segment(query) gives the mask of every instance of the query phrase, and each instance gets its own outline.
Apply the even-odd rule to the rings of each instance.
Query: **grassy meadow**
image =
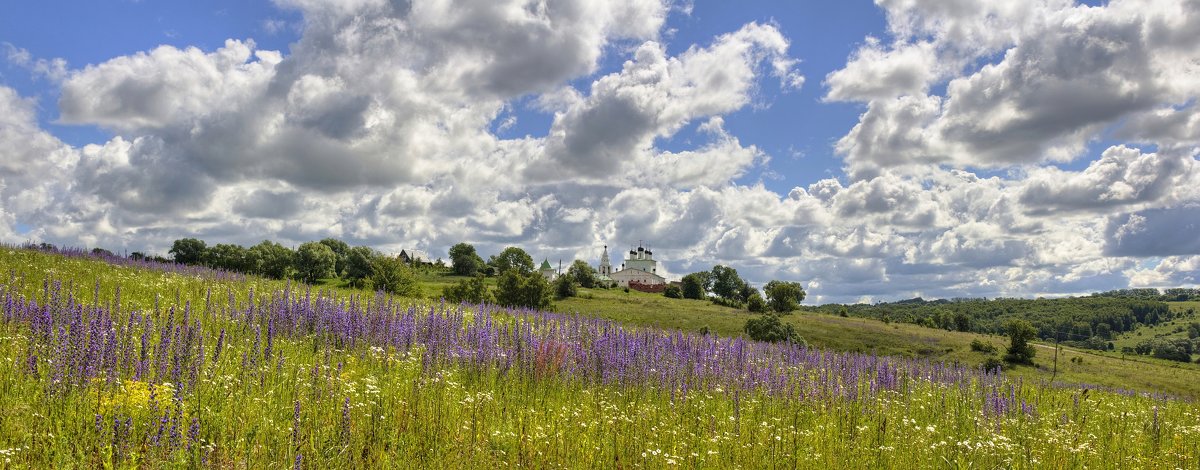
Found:
[[[1200,465],[1200,411],[1191,400],[1049,384],[1045,370],[1025,367],[998,375],[973,366],[983,360],[967,346],[977,336],[823,315],[789,315],[812,347],[755,343],[738,336],[746,314],[708,304],[616,290],[584,290],[579,298],[560,302],[553,313],[395,298],[331,287],[320,289],[205,270],[146,264],[115,265],[87,257],[0,248],[0,299],[4,306],[0,342],[0,466],[7,468],[678,468],[1195,468]],[[1087,355],[1081,365],[1065,359],[1065,351],[1056,380],[1194,396],[1196,370],[1138,362],[1138,374],[1121,379],[1119,368],[1134,369],[1118,358]],[[1039,351],[1038,362],[1046,365],[1048,351]],[[694,333],[707,325],[713,335]]]

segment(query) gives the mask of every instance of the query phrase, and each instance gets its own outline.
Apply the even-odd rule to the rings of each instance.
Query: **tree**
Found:
[[[325,238],[319,242],[329,248],[336,254],[336,261],[334,269],[335,272],[335,276],[342,276],[346,266],[347,257],[348,253],[351,248],[348,244],[340,240],[333,238]]]
[[[258,261],[254,273],[277,279],[289,278],[294,270],[294,258],[295,254],[292,250],[277,243],[266,240],[250,248],[251,256]]]
[[[736,300],[738,299],[743,287],[746,283],[738,274],[736,269],[721,265],[715,265],[711,272],[712,280],[712,293],[725,300]]]
[[[248,250],[240,245],[232,244],[218,244],[208,249],[206,264],[212,268],[244,273],[252,272],[255,266]]]
[[[455,303],[460,303],[464,302],[476,304],[486,303],[491,301],[491,296],[486,287],[484,275],[480,274],[476,274],[473,278],[460,281],[454,285],[448,286],[443,289],[443,296],[447,301]]]
[[[416,277],[408,267],[398,259],[388,256],[378,256],[373,259],[372,266],[372,273],[369,279],[370,285],[374,290],[383,291],[390,294],[408,297],[416,297],[421,293]]]
[[[781,313],[788,313],[798,308],[800,303],[807,296],[800,283],[774,280],[767,283],[764,287],[768,305],[774,311]]]
[[[556,298],[561,300],[567,298],[577,296],[577,290],[574,282],[571,276],[559,276],[554,282],[554,287]]]
[[[207,250],[205,242],[194,238],[187,238],[174,241],[172,247],[169,251],[175,262],[188,265],[196,265],[204,262]]]
[[[1005,360],[1012,363],[1032,364],[1036,352],[1033,346],[1028,341],[1036,337],[1037,331],[1030,323],[1024,320],[1011,320],[1004,326],[1010,338],[1010,345],[1006,350]]]
[[[757,290],[753,290],[746,300],[747,310],[754,313],[763,313],[767,311],[767,304]]]
[[[683,276],[681,286],[683,298],[690,299],[704,299],[707,293],[710,276],[706,270],[701,272],[693,273]]]
[[[596,271],[585,261],[576,259],[568,269],[566,276],[570,278],[576,283],[585,288],[591,288],[595,287],[597,281],[596,276]]]
[[[524,307],[538,309],[545,309],[551,306],[551,287],[544,277],[539,273],[527,274],[521,274],[513,268],[499,276],[495,295],[497,304],[507,307]]]
[[[802,341],[796,332],[793,325],[783,323],[777,315],[769,313],[765,315],[747,320],[744,326],[745,333],[753,340],[771,342],[787,341],[800,342]]]
[[[953,322],[956,330],[962,332],[966,332],[970,331],[970,318],[963,312],[960,311],[953,314]]]
[[[299,247],[296,258],[296,268],[298,277],[304,282],[311,284],[316,283],[321,279],[333,277],[337,259],[336,253],[326,245],[319,242],[306,242]]]
[[[106,249],[98,247],[96,247],[91,250],[91,254],[94,256],[103,257],[113,257],[114,255],[112,252]]]
[[[523,275],[534,272],[534,262],[531,256],[521,248],[511,246],[504,249],[499,255],[491,257],[488,263],[496,268],[497,273],[502,275],[509,271],[514,270]]]
[[[359,288],[365,286],[374,271],[374,259],[381,256],[371,248],[364,246],[358,246],[349,249],[346,254],[345,261],[345,278],[348,280],[351,287]]]
[[[454,273],[460,275],[469,276],[473,276],[484,267],[484,263],[482,259],[476,252],[474,246],[466,243],[459,243],[450,248],[449,253]]]

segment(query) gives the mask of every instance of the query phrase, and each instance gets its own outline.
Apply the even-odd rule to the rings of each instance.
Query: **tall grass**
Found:
[[[0,256],[9,275],[0,285],[3,314],[0,342],[0,461],[6,466],[115,468],[171,466],[340,468],[353,467],[441,468],[782,467],[818,468],[1009,467],[1197,467],[1200,454],[1200,413],[1192,403],[1164,398],[1026,383],[989,372],[934,363],[625,327],[592,318],[473,305],[448,305],[307,289],[249,279],[227,279],[211,273],[115,266],[84,258],[10,250]]]

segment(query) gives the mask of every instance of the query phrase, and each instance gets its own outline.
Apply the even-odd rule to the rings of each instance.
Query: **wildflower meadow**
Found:
[[[276,468],[1193,468],[1200,466],[1200,408],[1184,399],[1025,382],[997,372],[912,359],[847,353],[648,328],[635,328],[578,314],[523,310],[313,288],[210,270],[0,247],[0,303],[0,466],[7,468],[128,468],[157,467]]]

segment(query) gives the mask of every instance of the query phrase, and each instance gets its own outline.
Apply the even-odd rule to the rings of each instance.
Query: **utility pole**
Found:
[[[1052,375],[1051,384],[1053,384],[1055,378],[1057,373],[1057,364],[1059,352],[1059,344],[1060,332],[1056,330],[1055,342],[1055,346],[1054,367]]]

